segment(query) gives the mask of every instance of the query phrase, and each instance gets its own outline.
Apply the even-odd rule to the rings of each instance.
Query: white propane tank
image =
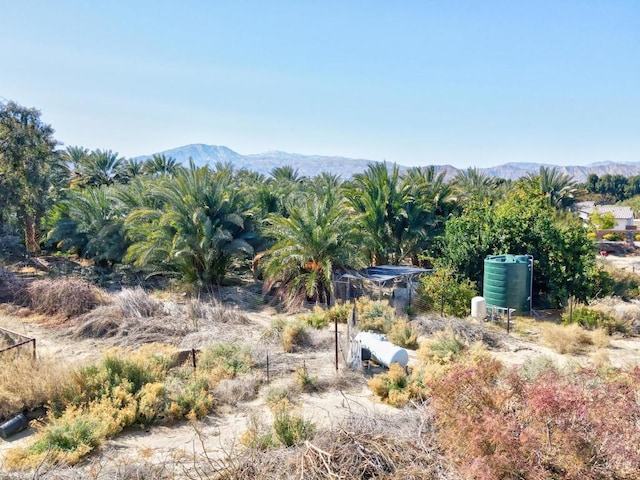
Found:
[[[388,342],[385,336],[380,334],[369,332],[359,332],[355,338],[361,343],[362,347],[367,348],[371,353],[371,357],[375,362],[388,367],[393,363],[397,363],[403,368],[407,366],[409,358],[408,353],[405,349]]]
[[[482,319],[486,318],[487,314],[487,306],[486,299],[480,296],[472,297],[471,304],[471,316],[476,319]]]

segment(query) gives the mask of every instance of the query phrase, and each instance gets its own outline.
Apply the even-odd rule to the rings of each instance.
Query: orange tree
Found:
[[[542,306],[558,307],[570,294],[583,301],[596,295],[608,294],[613,286],[608,274],[598,268],[595,260],[593,243],[587,236],[587,230],[576,216],[552,207],[545,196],[527,187],[527,183],[520,183],[500,202],[495,204],[485,200],[474,200],[466,205],[461,216],[451,219],[447,224],[438,249],[435,253],[436,265],[451,268],[458,273],[480,284],[482,280],[484,258],[488,255],[509,253],[514,254],[531,254],[534,258],[534,277],[533,282],[534,302]]]

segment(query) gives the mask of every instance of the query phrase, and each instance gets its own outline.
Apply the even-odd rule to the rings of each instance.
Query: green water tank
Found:
[[[484,268],[483,295],[486,300],[488,309],[492,306],[515,309],[515,314],[529,314],[531,310],[531,301],[532,257],[525,255],[514,255],[507,254],[501,255],[487,256],[484,261]]]

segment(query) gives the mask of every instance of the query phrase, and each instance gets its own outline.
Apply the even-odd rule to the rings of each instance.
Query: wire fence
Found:
[[[332,342],[325,342],[325,348],[319,353],[312,349],[295,353],[282,352],[275,344],[252,352],[253,369],[262,372],[267,383],[295,374],[302,376],[316,377],[330,375],[349,366],[349,354],[350,342],[344,332],[340,332],[334,337],[332,332]],[[199,349],[182,350],[176,358],[176,364],[189,366],[195,370],[199,368],[201,352]]]
[[[0,354],[13,354],[17,355],[26,351],[30,352],[34,359],[36,358],[36,339],[31,337],[26,336],[16,332],[0,327]]]

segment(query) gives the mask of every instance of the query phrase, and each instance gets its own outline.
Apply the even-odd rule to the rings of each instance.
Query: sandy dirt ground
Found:
[[[336,376],[333,351],[325,349],[321,352],[308,352],[291,356],[292,366],[284,368],[274,364],[274,378],[269,385],[263,385],[258,396],[255,400],[232,407],[225,405],[201,421],[176,423],[171,425],[154,426],[147,429],[130,428],[104,444],[100,454],[100,464],[105,468],[142,460],[154,463],[160,463],[177,460],[189,464],[195,458],[221,459],[238,448],[241,435],[246,431],[251,420],[257,417],[267,424],[271,419],[271,412],[264,397],[264,392],[271,386],[296,389],[294,369],[304,364],[320,380],[330,381]],[[351,413],[364,413],[374,415],[378,413],[395,414],[397,410],[377,401],[366,385],[366,376],[354,376],[356,382],[341,389],[314,393],[302,393],[296,399],[294,407],[307,420],[314,422],[319,428],[336,423]],[[63,362],[87,363],[100,357],[100,352],[111,343],[94,339],[72,339],[67,331],[58,331],[43,327],[30,319],[0,316],[0,326],[37,339],[39,357],[55,358]],[[238,336],[251,343],[260,343],[259,332],[269,324],[274,314],[249,312],[245,314],[250,322],[240,328],[247,331]],[[5,452],[14,447],[27,445],[35,431],[28,429],[5,440],[0,439],[0,467]],[[186,347],[197,346],[197,342],[211,341],[212,334],[203,332],[186,335],[182,342]],[[342,352],[340,358],[340,370],[345,368]]]
[[[640,273],[640,255],[636,254],[620,255],[614,255],[610,254],[603,257],[598,257],[599,261],[609,264],[617,268],[622,269],[628,271],[632,271]]]
[[[105,465],[140,461],[162,462],[178,459],[187,463],[195,457],[223,458],[238,447],[239,440],[251,420],[257,416],[268,421],[271,414],[264,397],[264,391],[267,386],[263,386],[256,399],[233,407],[225,406],[201,421],[193,423],[185,422],[164,426],[156,426],[146,429],[129,429],[106,443],[97,455]],[[335,424],[350,413],[393,414],[398,411],[377,401],[366,386],[366,374],[353,384],[341,390],[301,394],[295,404],[305,418],[314,422],[320,427]],[[106,343],[98,339],[72,339],[66,331],[55,332],[31,321],[17,317],[0,317],[0,326],[37,338],[39,355],[82,362],[88,362],[97,357]],[[572,362],[589,363],[589,355],[577,356],[562,355],[536,342],[529,342],[512,335],[504,343],[504,347],[492,353],[507,365],[517,365],[540,356],[546,356],[561,365]],[[640,365],[640,338],[614,338],[606,353],[614,365],[627,368]],[[316,355],[308,354],[293,359],[297,362],[303,359],[321,379],[335,375],[330,348]],[[274,312],[245,313],[249,322],[238,335],[254,342],[260,342],[258,332],[270,323]],[[640,270],[640,256],[610,256],[599,259],[620,268]],[[0,467],[5,453],[8,449],[28,443],[33,432],[29,429],[7,440],[0,440]],[[286,386],[294,377],[290,374],[274,379],[272,383]],[[194,333],[184,341],[201,341],[204,334]]]

